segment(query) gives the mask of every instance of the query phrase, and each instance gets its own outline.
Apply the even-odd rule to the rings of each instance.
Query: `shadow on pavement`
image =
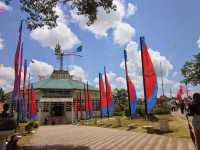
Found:
[[[89,150],[89,147],[81,145],[76,146],[72,145],[45,145],[41,146],[21,146],[16,150]]]

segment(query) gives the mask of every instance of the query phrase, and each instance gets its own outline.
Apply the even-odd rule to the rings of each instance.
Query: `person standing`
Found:
[[[200,150],[200,93],[195,93],[193,96],[193,101],[191,105],[189,107],[189,111],[188,115],[193,116],[192,123],[194,131],[195,137],[195,142],[197,149],[198,150]]]

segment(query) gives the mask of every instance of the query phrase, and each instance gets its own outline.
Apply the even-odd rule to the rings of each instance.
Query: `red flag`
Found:
[[[20,60],[20,66],[18,74],[18,96],[22,95],[21,94],[20,92],[21,82],[21,74],[22,70],[23,56],[23,42],[21,46]]]
[[[179,87],[179,88],[177,92],[176,96],[180,101],[182,99],[183,91],[183,86],[180,82]]]
[[[74,99],[74,110],[77,114],[78,112],[78,97],[77,95]]]
[[[31,115],[36,115],[37,112],[36,107],[36,94],[34,89],[32,85],[31,92]]]
[[[108,116],[112,113],[113,109],[112,94],[112,92],[110,84],[107,77],[106,71],[106,67],[104,67],[105,80],[106,88],[106,93],[107,107]]]
[[[23,89],[24,87],[23,92],[24,90],[23,94],[24,92],[24,99],[26,95],[26,81],[27,67],[27,59],[25,59],[24,64],[24,78]]]
[[[100,100],[101,114],[103,116],[107,114],[107,104],[106,95],[104,87],[103,78],[102,80],[102,75],[103,74],[99,73],[99,88],[100,92],[99,90],[100,94]]]
[[[157,100],[158,87],[157,82],[157,78],[155,70],[150,56],[148,50],[148,48],[145,42],[145,38],[144,37],[140,37],[141,53],[142,66],[143,76],[144,95],[145,99],[145,103],[146,107],[145,108],[146,114],[151,112],[155,105]]]
[[[19,34],[17,46],[15,54],[14,64],[15,76],[14,84],[14,88],[13,93],[14,91],[13,96],[15,97],[18,93],[18,86],[19,88],[18,83],[19,83],[18,80],[18,72],[19,60],[19,56],[20,52],[21,42],[22,28],[23,21],[22,20],[20,26],[19,30]]]
[[[85,87],[85,86],[84,84],[84,88],[85,102],[85,111],[88,112],[90,111],[89,106],[89,102],[87,90]]]

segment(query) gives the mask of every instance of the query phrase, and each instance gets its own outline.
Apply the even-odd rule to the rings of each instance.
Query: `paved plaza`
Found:
[[[37,131],[33,137],[28,145],[35,146],[42,146],[47,145],[55,148],[55,144],[59,147],[65,147],[67,149],[71,149],[76,150],[80,149],[87,150],[115,150],[194,150],[193,144],[192,144],[191,140],[170,138],[169,137],[150,134],[137,133],[129,131],[125,131],[114,129],[95,127],[82,126],[70,125],[58,125],[54,126],[41,126]]]

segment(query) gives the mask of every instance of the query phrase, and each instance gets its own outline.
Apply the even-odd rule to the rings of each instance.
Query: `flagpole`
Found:
[[[164,87],[163,76],[162,67],[162,63],[160,62],[161,75],[161,80],[162,84],[161,82],[162,86],[162,94],[164,97]]]
[[[129,79],[128,75],[127,64],[127,55],[126,50],[124,50],[124,54],[125,64],[125,71],[126,77],[127,87],[128,95],[129,109],[129,116],[131,119],[131,111],[130,98],[129,84],[128,79]]]
[[[107,84],[106,85],[106,98],[107,106],[107,110],[108,120],[109,118],[109,110],[108,101],[108,97]],[[104,71],[105,81],[107,77],[106,74],[106,67],[104,65]]]
[[[89,119],[91,119],[91,111],[90,104],[89,93],[88,84],[88,80],[87,83],[87,95],[88,99],[87,103],[88,101],[89,113]]]
[[[99,89],[100,101],[100,106],[101,116],[101,120],[103,116],[102,111],[102,104],[101,99],[102,95],[101,95],[100,82],[99,83]],[[99,73],[99,81],[101,77],[101,73]]]
[[[86,106],[87,100],[86,99],[87,95],[86,97],[87,92],[86,94],[85,82],[84,85],[84,91],[85,95],[84,93],[85,99],[85,111],[86,117],[85,117],[87,121],[87,113]]]
[[[142,43],[142,39],[143,41],[144,37],[140,37],[140,41],[141,53],[142,67],[143,79],[143,85],[144,89],[143,87],[144,91],[144,96],[145,108],[145,112],[147,119],[148,117],[147,104],[147,98],[146,91],[146,87],[144,73],[144,60],[142,52],[143,51],[142,46],[143,48]]]
[[[82,103],[81,90],[80,91],[80,120],[82,120]]]

